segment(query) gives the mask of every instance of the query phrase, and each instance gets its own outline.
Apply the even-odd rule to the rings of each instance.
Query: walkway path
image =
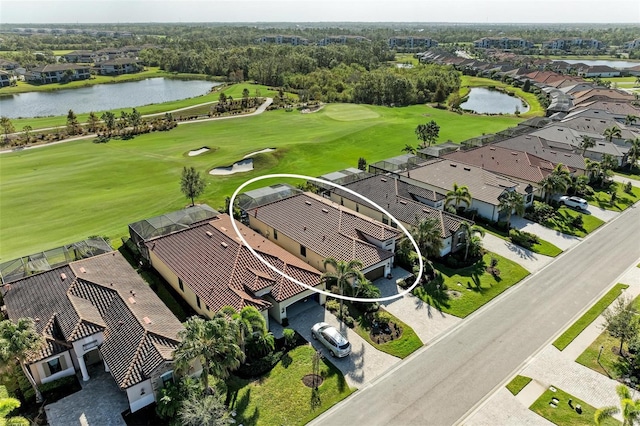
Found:
[[[632,186],[639,187],[640,187],[640,180],[636,180],[629,178],[625,176],[614,174],[612,179],[616,182],[621,183],[631,182]]]
[[[564,251],[582,241],[580,238],[562,233],[551,229],[518,216],[514,216],[511,221],[512,227],[522,231],[530,232],[551,243],[558,247]]]
[[[271,98],[266,98],[264,103],[253,112],[252,113],[227,116],[185,121],[178,122],[178,125],[192,124],[213,121],[217,120],[234,119],[258,115],[264,112],[268,106],[272,105],[273,99]],[[2,154],[24,150],[40,148],[73,141],[93,138],[97,136],[95,133],[85,135],[66,139],[50,143],[10,149],[6,149],[0,150],[0,154]],[[171,113],[195,107],[194,105],[189,107],[156,114],[144,115],[143,118],[158,115],[163,115],[167,113]],[[66,126],[58,126],[60,127],[55,127],[43,129],[38,129],[38,131],[43,130],[53,130],[57,128],[63,128]]]
[[[618,382],[579,364],[575,361],[603,331],[604,318],[601,316],[591,324],[561,352],[550,344],[534,357],[518,374],[534,379],[515,397],[503,386],[494,394],[474,413],[464,421],[465,425],[482,426],[496,424],[549,424],[527,408],[552,384],[597,408],[609,405],[618,405],[619,401],[615,389]],[[618,281],[631,286],[622,295],[633,299],[640,294],[640,268],[632,267]],[[530,422],[531,415],[537,417],[539,421]],[[516,400],[520,404],[513,404]]]

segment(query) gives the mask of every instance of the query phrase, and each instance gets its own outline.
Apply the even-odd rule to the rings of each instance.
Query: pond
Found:
[[[522,113],[529,111],[529,106],[524,103],[521,99],[515,96],[511,96],[496,90],[492,90],[485,88],[471,88],[467,101],[466,101],[459,106],[463,109],[470,110],[480,114],[515,114],[516,108]]]
[[[571,64],[582,63],[589,66],[599,66],[604,65],[609,66],[613,68],[620,69],[628,68],[640,65],[640,62],[635,62],[619,60],[576,60],[562,59],[561,61]]]
[[[109,110],[154,104],[190,98],[203,95],[209,92],[213,86],[221,85],[221,83],[202,80],[179,80],[163,78],[153,78],[139,81],[97,85],[73,89],[58,90],[47,92],[32,92],[0,97],[0,115],[12,118],[24,117],[57,116],[66,115],[69,109],[73,110],[76,114]]]

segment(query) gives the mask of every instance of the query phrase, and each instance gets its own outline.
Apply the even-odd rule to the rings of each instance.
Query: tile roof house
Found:
[[[420,221],[427,219],[434,219],[438,222],[443,245],[440,256],[456,251],[462,247],[464,242],[460,227],[463,222],[471,222],[461,217],[442,210],[444,202],[444,196],[438,193],[440,208],[434,208],[424,202],[436,192],[416,186],[389,176],[375,175],[343,186],[371,200],[386,210],[405,227],[409,229],[416,226]],[[385,224],[397,227],[394,221],[388,217],[368,202],[339,188],[334,188],[330,194],[331,201],[357,211]]]
[[[514,180],[475,166],[447,159],[437,159],[423,164],[408,171],[398,172],[391,171],[403,181],[441,193],[446,193],[452,190],[454,184],[468,187],[472,200],[470,209],[476,211],[478,215],[492,221],[497,221],[502,217],[499,208],[499,198],[508,191],[516,191],[525,196],[525,201],[527,205],[533,201],[533,188],[529,185],[521,184]]]
[[[139,60],[132,58],[117,58],[104,61],[99,63],[99,71],[101,75],[117,75],[133,73],[137,72],[142,70],[142,66],[139,65]]]
[[[271,240],[299,258],[320,270],[324,270],[323,260],[330,257],[347,262],[356,259],[363,263],[362,273],[371,280],[391,274],[396,239],[402,235],[401,231],[333,203],[327,199],[311,193],[303,193],[267,204],[247,211],[250,227],[267,236]]]
[[[45,345],[39,352],[31,355],[29,369],[37,383],[46,383],[65,376],[72,375],[79,369],[85,381],[90,380],[86,365],[102,362],[106,371],[110,372],[120,389],[126,392],[132,412],[154,402],[158,391],[173,375],[173,352],[179,343],[178,334],[183,328],[180,322],[132,268],[119,252],[112,251],[10,282],[2,287],[3,296],[9,318],[32,317],[35,321],[37,331],[45,337]]]
[[[62,82],[68,79],[69,81],[87,79],[91,77],[90,71],[90,67],[86,65],[70,64],[49,64],[37,67],[32,69],[28,78],[29,81],[45,84]]]
[[[582,91],[573,93],[573,105],[577,107],[587,102],[600,101],[610,101],[615,102],[626,101],[630,102],[634,100],[634,95],[618,89],[597,88],[594,88]]]
[[[313,298],[324,304],[324,299],[312,290],[306,289],[274,272],[256,258],[242,243],[232,227],[231,218],[225,214],[220,214],[207,222],[194,225],[185,229],[146,241],[151,264],[199,315],[211,317],[224,306],[232,306],[238,311],[247,306],[252,306],[261,311],[268,323],[269,315],[281,323],[287,316],[287,309],[299,301]],[[312,287],[324,289],[320,281],[321,272],[279,247],[264,236],[257,233],[236,221],[239,229],[249,245],[274,267],[292,277]]]
[[[572,174],[584,174],[586,170],[584,158],[580,154],[575,152],[576,148],[570,145],[566,144],[555,143],[536,136],[525,134],[497,142],[493,145],[511,150],[527,152],[555,164],[561,163],[569,168]]]

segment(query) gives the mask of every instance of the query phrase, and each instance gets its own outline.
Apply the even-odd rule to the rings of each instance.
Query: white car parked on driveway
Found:
[[[311,332],[313,338],[319,340],[330,352],[333,357],[344,357],[350,354],[351,350],[351,346],[348,340],[334,327],[324,322],[321,322],[314,325]]]
[[[579,197],[571,196],[562,196],[559,200],[560,204],[576,209],[587,210],[588,205],[587,201]]]

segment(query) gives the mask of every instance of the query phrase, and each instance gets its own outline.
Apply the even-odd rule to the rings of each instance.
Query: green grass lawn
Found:
[[[220,93],[224,93],[233,97],[234,99],[242,97],[242,92],[244,88],[249,89],[251,96],[255,96],[258,92],[260,96],[267,97],[275,95],[277,91],[269,90],[267,86],[244,83],[230,86],[222,90],[196,97],[156,104],[137,107],[137,111],[144,115],[151,114],[156,114],[192,106],[204,103],[211,103],[219,100]],[[59,126],[66,126],[66,116],[57,116],[55,117],[47,117],[16,119],[11,120],[16,131],[21,131],[24,126],[28,125],[37,130],[38,129]],[[89,113],[77,114],[78,121],[82,124],[86,123]],[[119,117],[120,111],[131,112],[133,108],[123,108],[116,110],[111,110]],[[106,111],[96,111],[96,113],[99,117]]]
[[[595,412],[599,407],[594,407],[556,387],[556,393],[548,389],[528,408],[537,414],[557,425],[564,426],[590,426],[594,424],[594,416]],[[620,425],[619,421],[615,419],[608,419],[601,424],[608,426]],[[580,405],[582,409],[582,413],[580,414],[568,404],[570,398],[573,406]],[[549,405],[554,397],[559,400],[556,409]]]
[[[611,185],[616,189],[617,198],[615,203],[611,205],[611,194],[604,191],[595,192],[592,196],[586,196],[585,199],[592,205],[609,210],[616,211],[620,211],[624,210],[640,200],[640,188],[636,187],[632,187],[632,192],[631,194],[624,192],[624,184],[615,182]]]
[[[579,237],[583,237],[605,223],[598,218],[592,215],[588,215],[563,206],[559,208],[554,218],[544,222],[543,225],[549,228],[569,235],[573,235]],[[583,216],[583,224],[582,228],[575,228],[572,224],[572,218],[579,215]]]
[[[400,154],[407,141],[417,141],[413,130],[429,116],[441,126],[439,141],[452,140],[458,142],[483,133],[494,133],[522,121],[514,117],[462,115],[425,106],[394,108],[359,105],[330,104],[314,114],[302,114],[297,111],[272,111],[253,117],[188,124],[170,131],[140,135],[130,140],[112,140],[98,145],[90,140],[70,142],[0,155],[0,180],[1,184],[0,211],[0,262],[83,239],[90,235],[107,235],[113,242],[128,233],[127,224],[185,207],[189,202],[180,191],[180,178],[183,167],[192,166],[205,176],[207,187],[197,201],[218,209],[240,184],[251,178],[271,173],[298,173],[315,176],[356,165],[361,155],[370,163]],[[251,152],[273,147],[278,151],[256,155],[253,171],[235,175],[212,176],[207,173],[214,167],[229,165]],[[190,158],[187,152],[206,146],[216,150]],[[279,179],[257,182],[253,188],[279,183]],[[362,109],[368,110],[371,118],[353,119],[354,115],[363,116]],[[300,180],[289,180],[296,185]]]
[[[528,249],[535,253],[545,255],[551,257],[555,257],[562,253],[561,249],[545,240],[539,239],[539,242]],[[507,232],[496,228],[488,224],[480,224],[476,223],[476,226],[482,228],[485,232],[507,241],[511,241]]]
[[[583,330],[604,312],[605,309],[621,294],[623,290],[629,287],[627,284],[617,284],[611,289],[573,324],[560,336],[554,341],[553,345],[561,351],[565,349]]]
[[[435,264],[435,268],[439,271],[444,280],[444,288],[437,289],[433,280],[429,284],[416,287],[413,292],[418,297],[443,312],[462,318],[467,316],[513,285],[519,282],[529,274],[525,269],[516,263],[494,253],[487,252],[480,261],[474,265],[464,268],[455,270],[439,264]],[[500,271],[500,276],[496,278],[484,269],[490,265],[491,257],[496,257],[499,261],[497,266]]]
[[[459,92],[459,96],[462,98],[466,97],[472,87],[494,87],[503,89],[508,92],[514,93],[518,97],[525,100],[529,106],[529,110],[525,113],[520,114],[521,117],[528,118],[539,116],[544,116],[545,112],[544,108],[541,106],[535,94],[524,92],[522,89],[514,87],[500,81],[496,81],[488,78],[462,75],[461,78],[461,83]]]
[[[518,394],[526,385],[530,383],[532,379],[528,377],[518,375],[513,379],[505,386],[514,396]]]
[[[254,381],[242,380],[235,380],[237,393],[229,407],[237,412],[235,419],[238,424],[251,425],[304,425],[352,393],[355,389],[350,389],[339,370],[326,361],[321,360],[319,372],[324,380],[316,391],[304,385],[302,379],[305,375],[313,373],[313,358],[315,351],[309,344],[292,350],[276,366],[271,372]]]
[[[394,323],[401,327],[402,331],[400,338],[384,343],[378,343],[370,338],[371,324],[362,314],[356,319],[356,324],[353,330],[369,343],[377,349],[381,351],[397,357],[403,359],[424,345],[423,343],[411,327],[397,318],[387,311],[385,311],[392,319]]]

